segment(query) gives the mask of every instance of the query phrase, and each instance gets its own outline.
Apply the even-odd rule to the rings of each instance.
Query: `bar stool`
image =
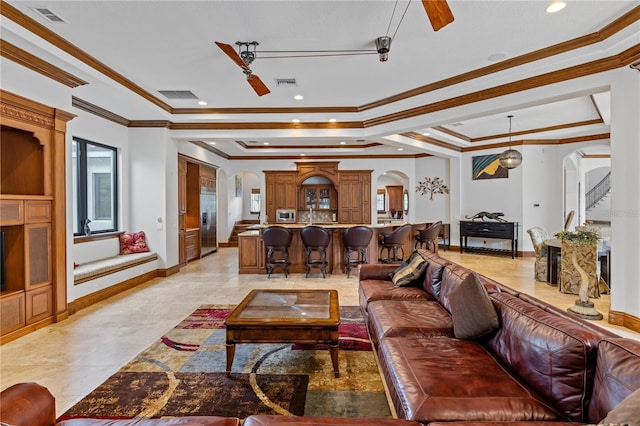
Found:
[[[425,229],[419,231],[418,235],[415,236],[416,241],[413,249],[418,249],[418,244],[422,249],[425,243],[427,250],[431,251],[437,254],[439,247],[439,235],[443,222],[439,221],[434,223]]]
[[[408,237],[411,232],[412,228],[411,224],[406,224],[389,233],[382,233],[381,236],[382,239],[379,260],[382,263],[403,263],[404,251],[403,246]],[[385,249],[387,250],[387,257],[383,259],[382,255]],[[402,256],[398,257],[398,250],[402,251]],[[392,252],[394,256],[390,256]]]
[[[325,228],[318,226],[310,225],[304,227],[300,232],[301,239],[306,248],[306,276],[307,278],[312,267],[319,267],[321,270],[323,278],[326,278],[326,268],[328,265],[326,254],[326,249],[330,243],[331,237],[329,232]],[[318,252],[320,256],[320,259],[312,257],[314,252]]]
[[[292,237],[292,233],[286,228],[279,226],[272,226],[265,229],[264,230],[262,235],[266,251],[266,267],[269,278],[275,267],[282,267],[284,270],[285,278],[288,278],[288,271],[290,263],[288,249],[291,243]],[[280,253],[280,257],[276,257],[275,253]]]
[[[360,264],[366,264],[367,260],[366,249],[369,244],[373,234],[373,230],[371,228],[364,226],[355,226],[344,230],[343,236],[344,254],[344,263],[346,268],[347,278],[349,278],[351,268]],[[350,258],[353,252],[359,254],[354,258]]]

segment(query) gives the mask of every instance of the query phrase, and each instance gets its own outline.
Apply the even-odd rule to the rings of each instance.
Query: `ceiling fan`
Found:
[[[230,45],[216,41],[215,44],[241,68],[243,72],[247,77],[247,80],[259,97],[271,93],[268,88],[257,75],[256,76],[250,68],[250,64],[256,59],[256,47],[260,44],[256,41],[248,42],[242,42],[238,41],[235,43],[238,47],[239,53]],[[422,4],[434,30],[437,31],[454,21],[454,17],[448,5],[446,0],[422,0]],[[303,55],[306,56],[330,56],[341,55],[379,53],[381,62],[386,61],[392,38],[388,36],[383,36],[376,39],[376,50],[372,51],[363,50],[341,51],[311,51],[305,53],[313,53],[312,55]],[[269,53],[281,53],[287,51],[272,51]],[[306,52],[287,52],[290,53],[304,53]]]
[[[249,66],[255,58],[255,48],[259,43],[254,41],[252,42],[236,42],[240,49],[240,54],[230,45],[216,41],[215,44],[238,65],[240,66],[243,72],[247,76],[247,80],[258,96],[262,96],[271,92],[258,76],[253,73]],[[250,46],[253,46],[253,51],[250,50]]]
[[[454,17],[446,1],[447,0],[422,0],[423,6],[434,30],[437,31],[450,23],[454,21]]]

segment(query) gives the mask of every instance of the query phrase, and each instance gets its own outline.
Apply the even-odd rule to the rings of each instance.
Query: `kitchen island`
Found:
[[[262,238],[262,230],[267,227],[275,225],[255,225],[248,230],[238,235],[239,241],[238,247],[239,269],[239,274],[265,274],[265,250]],[[326,253],[329,263],[327,271],[332,274],[338,274],[345,273],[344,258],[344,247],[342,241],[342,234],[345,229],[360,225],[354,224],[326,223],[314,223],[314,225],[323,227],[330,231],[332,238]],[[291,245],[289,249],[289,257],[291,264],[289,271],[293,273],[304,273],[306,269],[306,250],[300,236],[300,230],[310,224],[304,223],[278,224],[289,229],[293,232]],[[361,225],[370,227],[374,233],[367,250],[368,263],[374,264],[378,262],[380,247],[378,242],[380,234],[390,232],[408,222],[394,222],[374,225],[367,224]],[[409,257],[413,249],[415,241],[413,237],[418,231],[425,228],[426,222],[411,223],[413,229],[411,235],[404,244],[405,259]]]

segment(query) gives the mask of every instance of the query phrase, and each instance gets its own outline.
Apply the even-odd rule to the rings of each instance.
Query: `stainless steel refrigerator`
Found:
[[[216,222],[216,215],[217,207],[215,187],[203,187],[201,189],[200,200],[201,220],[200,225],[201,247],[201,257],[216,251],[217,247]]]

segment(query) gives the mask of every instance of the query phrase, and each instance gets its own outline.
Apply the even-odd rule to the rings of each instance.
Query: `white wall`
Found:
[[[451,198],[450,194],[434,194],[432,201],[429,195],[421,195],[415,191],[418,181],[424,181],[427,177],[431,178],[440,177],[449,188],[451,188],[450,169],[449,171],[450,160],[446,158],[436,157],[423,157],[416,160],[416,168],[415,185],[409,188],[410,204],[410,211],[415,211],[414,220],[417,222],[432,222],[441,221],[444,223],[450,223],[452,228],[453,226],[451,219]]]

